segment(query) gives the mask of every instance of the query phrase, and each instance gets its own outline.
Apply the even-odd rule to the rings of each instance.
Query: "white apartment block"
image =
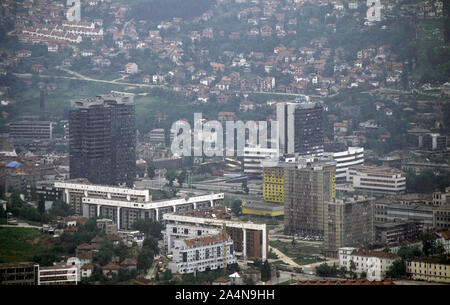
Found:
[[[200,236],[216,232],[220,232],[225,224],[228,236],[232,238],[236,256],[246,259],[251,256],[259,259],[263,261],[267,259],[268,247],[268,232],[265,224],[255,224],[248,222],[233,221],[229,220],[198,217],[179,215],[167,213],[163,215],[163,219],[166,225],[166,229],[164,232],[164,240],[166,248],[173,252],[174,246],[177,240],[184,240],[185,237]],[[176,227],[176,233],[173,232]]]
[[[345,247],[339,249],[339,267],[345,267],[349,272],[352,260],[355,264],[356,268],[355,272],[359,274],[366,271],[368,281],[379,281],[383,280],[386,272],[395,260],[399,260],[401,258],[394,254],[390,253],[374,251],[367,251],[358,249],[351,247]]]
[[[78,270],[77,266],[73,265],[71,266],[60,266],[40,267],[38,273],[38,285],[77,285],[78,277]]]
[[[71,205],[75,212],[89,218],[95,217],[112,219],[117,226],[118,230],[124,229],[129,231],[133,222],[139,219],[151,218],[156,221],[161,221],[163,214],[168,213],[180,212],[195,209],[217,206],[223,200],[224,194],[222,193],[191,197],[157,201],[151,201],[151,196],[148,190],[140,190],[128,188],[106,186],[81,183],[63,182],[55,182],[55,187],[63,191],[63,201]]]
[[[342,183],[346,182],[347,176],[347,171],[349,167],[360,165],[364,164],[364,148],[360,147],[348,147],[348,149],[344,151],[334,152],[324,152],[324,156],[330,157],[337,162],[336,167],[336,174],[335,178],[337,183]]]
[[[228,236],[227,240],[223,235],[219,234],[191,239],[181,239],[175,241],[175,246],[173,249],[173,261],[168,264],[172,272],[189,273],[194,273],[197,271],[203,272],[208,268],[212,270],[223,268],[225,261],[227,265],[236,264],[237,262],[234,252],[234,248],[233,241]]]
[[[244,174],[251,175],[262,175],[263,169],[262,162],[268,160],[278,160],[278,149],[274,148],[249,147],[248,147],[244,147]]]
[[[209,235],[215,235],[220,233],[221,229],[218,227],[203,227],[196,225],[181,223],[182,224],[167,223],[165,229],[162,233],[164,238],[164,245],[167,246],[167,253],[171,254],[175,246],[175,241],[182,239],[187,239],[206,236]]]
[[[406,192],[406,178],[403,172],[395,168],[385,167],[363,166],[353,166],[348,168],[347,173],[347,182],[351,182],[354,188],[358,190],[365,191],[369,193],[380,194],[400,194]]]

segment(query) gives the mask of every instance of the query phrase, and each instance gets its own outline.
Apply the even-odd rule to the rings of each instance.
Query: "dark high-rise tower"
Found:
[[[303,99],[299,99],[294,101],[277,104],[277,120],[279,124],[279,134],[280,154],[314,155],[319,156],[323,154],[323,106],[317,102],[310,102],[308,98],[304,97]]]
[[[133,184],[136,176],[136,155],[135,151],[136,143],[135,107],[132,97],[112,94],[106,94],[95,98],[71,101],[71,109],[69,114],[70,156],[70,178],[87,178],[90,182],[95,184],[114,185],[126,183],[130,188]]]

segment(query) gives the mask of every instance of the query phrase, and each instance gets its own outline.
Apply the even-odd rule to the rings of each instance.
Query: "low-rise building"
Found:
[[[349,247],[339,248],[339,267],[345,267],[349,272],[352,260],[355,265],[356,269],[354,271],[359,274],[365,272],[369,281],[380,281],[384,279],[386,272],[392,264],[395,261],[400,259],[400,257],[394,254],[385,252],[371,251]]]
[[[265,160],[278,159],[278,149],[274,148],[249,147],[244,147],[244,174],[256,176],[261,176],[263,173],[263,169],[262,162]]]
[[[104,276],[109,277],[107,278],[112,279],[113,277],[118,275],[119,271],[122,268],[118,265],[113,263],[111,263],[102,267],[102,271]]]
[[[74,265],[70,266],[61,266],[39,267],[39,276],[38,285],[77,285],[78,279],[78,271],[77,266]]]
[[[363,192],[374,194],[400,194],[406,192],[406,178],[403,172],[395,168],[369,166],[353,166],[347,169],[347,181],[352,183],[354,188]]]
[[[422,232],[422,225],[414,221],[399,221],[397,222],[381,223],[375,224],[375,241],[385,244],[394,244],[399,243],[405,241],[411,241],[419,239]]]
[[[437,232],[438,238],[437,240],[441,242],[444,248],[446,253],[450,253],[450,230],[446,230],[446,231]]]
[[[408,274],[410,274],[411,278],[415,280],[421,280],[431,282],[450,283],[450,263],[446,262],[446,263],[442,262],[438,259],[434,258],[427,258],[423,259],[415,259],[407,260],[406,265],[406,270]]]
[[[0,285],[38,285],[38,275],[39,265],[35,263],[31,262],[22,262],[18,263],[0,263]]]

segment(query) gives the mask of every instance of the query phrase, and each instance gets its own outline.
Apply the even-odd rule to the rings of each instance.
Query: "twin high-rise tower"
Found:
[[[113,94],[105,94],[94,98],[75,100],[71,101],[71,109],[69,115],[70,153],[70,178],[86,178],[93,184],[113,185],[124,184],[131,187],[135,181],[136,173],[136,133],[135,110],[133,97]]]
[[[279,146],[281,155],[289,155],[293,154],[319,156],[323,154],[323,107],[320,103],[310,101],[307,96],[291,101],[277,104],[277,119],[279,126]]]

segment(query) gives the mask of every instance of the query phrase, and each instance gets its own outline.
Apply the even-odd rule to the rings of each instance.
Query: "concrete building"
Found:
[[[148,202],[152,200],[149,190],[140,190],[129,188],[90,184],[86,179],[77,179],[79,180],[57,181],[54,184],[55,188],[62,192],[62,197],[63,201],[70,205],[73,210],[77,214],[83,214],[83,198],[100,198],[124,201],[132,202]]]
[[[49,140],[53,139],[53,130],[56,123],[47,121],[22,120],[23,121],[15,121],[10,123],[9,130],[9,135],[11,139],[18,140]]]
[[[369,281],[380,281],[384,279],[386,272],[392,264],[395,261],[400,259],[400,257],[394,254],[390,253],[374,251],[368,251],[360,249],[349,247],[344,247],[339,249],[339,267],[345,267],[349,272],[351,264],[350,262],[353,261],[356,267],[355,272],[359,274],[365,272]]]
[[[136,74],[138,71],[138,65],[135,63],[129,63],[125,65],[125,72],[128,74]]]
[[[153,129],[145,136],[148,141],[148,143],[155,145],[161,145],[165,146],[166,144],[166,138],[165,131],[163,128],[159,128],[157,129]]]
[[[325,217],[326,209],[325,202],[330,201],[335,197],[335,181],[336,162],[325,159],[310,159],[304,158],[295,163],[284,163],[284,204],[285,208],[284,215],[284,227],[285,234],[316,235],[323,236],[324,232],[326,219]]]
[[[40,267],[38,272],[39,276],[38,285],[77,285],[78,279],[78,268],[74,265],[72,266],[60,266]]]
[[[444,189],[446,190],[442,192],[435,192],[433,193],[432,202],[433,206],[443,206],[449,203],[450,203],[450,186]]]
[[[347,181],[352,183],[353,187],[357,190],[359,190],[365,193],[375,194],[400,194],[406,192],[406,178],[404,173],[396,168],[367,166],[354,166],[347,169]]]
[[[148,190],[139,190],[135,189],[84,184],[81,183],[57,182],[55,186],[62,189],[65,202],[78,205],[78,209],[84,217],[92,218],[97,217],[111,219],[117,226],[118,230],[130,230],[132,225],[136,220],[150,218],[156,221],[161,221],[163,214],[168,213],[179,212],[217,206],[223,200],[224,194],[222,193],[191,197],[157,201],[151,201],[151,197]],[[76,203],[70,202],[76,197]]]
[[[194,273],[198,271],[202,272],[207,269],[214,270],[224,268],[226,262],[226,266],[237,264],[237,262],[234,251],[234,247],[232,239],[230,237],[226,238],[221,233],[216,235],[213,235],[188,239],[181,239],[175,240],[173,251],[173,261],[169,263],[169,267],[173,273]]]
[[[111,185],[125,184],[131,188],[136,178],[136,136],[135,107],[132,96],[115,94],[105,94],[94,98],[74,100],[71,101],[71,108],[69,112],[70,138],[69,144],[70,158],[70,178],[86,178],[91,182],[96,184]]]
[[[349,147],[345,150],[333,151],[328,151],[324,152],[324,156],[327,156],[331,158],[336,161],[336,175],[335,179],[337,184],[344,183],[347,181],[347,171],[349,167],[360,165],[364,164],[364,148],[360,147]]]
[[[418,203],[404,204],[398,203],[394,203],[387,201],[383,200],[375,203],[375,220],[380,223],[392,223],[400,221],[413,221],[419,224],[422,230],[432,230],[435,226],[434,220],[435,218],[435,207],[424,204]]]
[[[423,149],[430,151],[445,151],[447,148],[447,139],[445,135],[442,135],[434,133],[430,133],[423,136]]]
[[[397,244],[406,241],[411,241],[419,239],[423,229],[422,225],[414,221],[396,221],[398,222],[380,223],[375,224],[375,242],[377,242],[389,245],[390,244]]]
[[[313,155],[320,156],[323,152],[323,106],[317,102],[310,102],[308,97],[305,96],[289,102],[278,103],[276,108],[277,120],[279,123],[279,139],[280,155],[290,154],[309,155]]]
[[[439,232],[436,233],[438,237],[437,240],[441,242],[444,247],[446,253],[450,253],[450,230],[448,230]]]
[[[171,252],[176,240],[191,238],[208,234],[212,234],[221,230],[224,223],[225,223],[227,234],[233,241],[236,256],[246,259],[255,259],[266,260],[268,252],[268,232],[265,224],[257,224],[220,219],[206,218],[172,214],[164,214],[163,218],[167,228],[164,232],[164,244]]]
[[[38,277],[39,265],[35,263],[31,262],[22,262],[18,263],[0,263],[0,285],[38,285]]]
[[[101,231],[108,235],[115,234],[117,234],[118,233],[117,226],[113,221],[114,220],[105,218],[103,219],[98,219],[96,220],[97,226]]]
[[[278,150],[274,148],[249,147],[244,147],[244,174],[251,176],[261,176],[263,173],[263,169],[262,162],[265,160],[278,160]]]
[[[374,225],[373,198],[368,198],[361,196],[354,197],[339,199],[335,199],[325,202],[325,215],[324,252],[327,256],[336,257],[338,253],[339,248],[343,247],[358,246],[366,246],[374,242]]]
[[[446,283],[450,283],[450,264],[442,262],[437,259],[431,258],[427,258],[423,259],[417,259],[407,260],[406,265],[406,270],[413,280],[421,280],[431,282]]]

